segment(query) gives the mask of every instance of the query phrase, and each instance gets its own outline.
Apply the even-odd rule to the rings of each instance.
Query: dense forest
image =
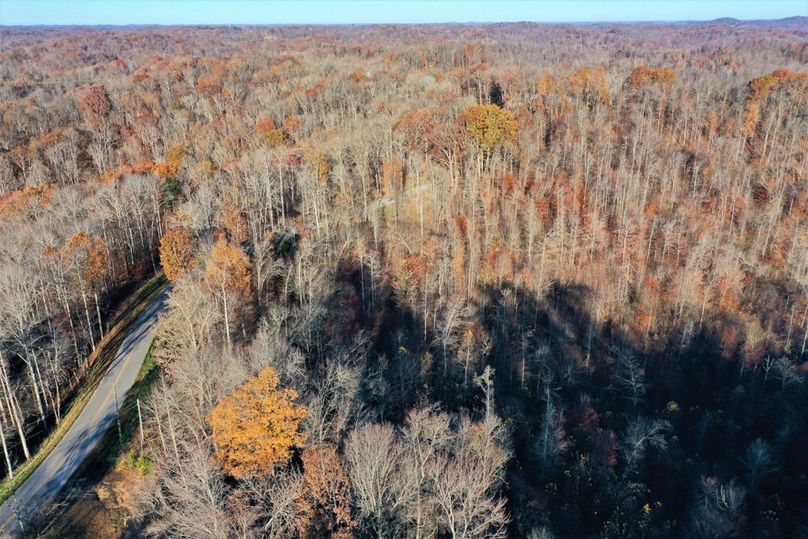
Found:
[[[152,353],[160,374],[141,410],[145,443],[135,446],[141,471],[129,486],[128,533],[161,537],[416,537],[794,537],[808,535],[808,69],[808,25],[803,17],[783,21],[573,26],[527,24],[316,27],[0,28],[0,436],[5,476],[15,472],[60,422],[66,405],[85,381],[90,354],[106,333],[115,306],[148,277],[163,271],[172,285]]]

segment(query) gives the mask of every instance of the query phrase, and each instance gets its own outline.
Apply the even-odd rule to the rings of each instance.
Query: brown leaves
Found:
[[[263,137],[264,143],[270,148],[274,148],[282,145],[285,141],[285,135],[283,130],[278,128],[271,117],[266,116],[258,119],[255,128],[256,132]]]
[[[300,116],[294,115],[288,117],[284,119],[282,127],[285,131],[291,133],[295,133],[300,130],[301,126],[301,120]]]
[[[340,459],[333,448],[320,446],[311,446],[302,453],[304,472],[303,476],[304,494],[296,502],[299,513],[296,525],[301,538],[333,537],[343,539],[353,537],[353,528],[357,525],[351,515],[351,494],[349,480]]]
[[[187,150],[185,144],[179,144],[171,147],[166,151],[165,157],[166,161],[180,165],[182,164],[187,154]]]
[[[402,162],[397,156],[393,156],[390,160],[386,161],[382,166],[382,174],[381,183],[382,193],[385,197],[403,190],[404,176],[404,170]]]
[[[285,136],[284,132],[280,129],[271,129],[263,134],[265,145],[270,148],[275,148],[281,146],[285,141]]]
[[[424,256],[411,255],[411,256],[404,257],[404,266],[418,283],[423,283],[426,273],[426,268],[427,262]]]
[[[78,94],[77,99],[77,103],[80,109],[86,114],[97,116],[105,116],[110,112],[112,107],[104,86],[100,84],[96,84],[88,87]]]
[[[327,158],[323,153],[315,149],[312,149],[308,151],[307,150],[305,158],[307,164],[312,167],[313,170],[318,181],[322,183],[326,181],[331,170],[331,168]]]
[[[366,73],[364,69],[358,68],[349,75],[348,79],[355,84],[359,84],[367,82],[370,80]]]
[[[782,82],[801,78],[799,75],[790,70],[784,69],[779,69],[768,74],[751,79],[749,83],[750,98],[754,100],[761,100],[766,99],[771,91]]]
[[[172,228],[167,231],[161,239],[159,248],[160,260],[165,272],[167,278],[173,282],[183,275],[191,271],[198,265],[195,257],[196,249],[196,244],[188,231],[183,228]]]
[[[249,238],[249,222],[247,213],[236,204],[229,202],[223,202],[219,216],[218,223],[226,234],[230,241],[238,245],[244,244]]]
[[[749,101],[746,105],[744,112],[743,122],[744,126],[744,132],[750,136],[754,134],[759,117],[759,106],[757,102],[753,101]]]
[[[203,75],[197,78],[196,84],[196,88],[202,95],[211,96],[221,94],[223,86],[223,82],[220,76],[209,74],[211,75]]]
[[[31,211],[46,206],[49,202],[53,186],[49,184],[41,184],[34,186],[25,188],[19,191],[15,191],[7,194],[0,197],[0,217],[24,211]]]
[[[438,108],[421,108],[406,113],[393,127],[394,131],[402,136],[405,146],[412,151],[421,151],[448,165],[452,155],[460,143],[462,132],[459,125],[446,115],[446,111]]]
[[[256,132],[260,134],[265,134],[270,131],[276,129],[276,125],[273,119],[267,116],[263,116],[257,120],[255,127]]]
[[[675,81],[675,75],[672,69],[663,67],[657,68],[653,68],[645,64],[634,69],[626,80],[626,85],[630,88],[637,89],[650,84],[657,84],[664,87],[668,87]]]
[[[211,258],[206,267],[205,282],[211,287],[220,287],[241,294],[246,294],[252,289],[252,277],[248,258],[238,247],[223,240],[219,240],[213,247]]]
[[[88,281],[93,283],[101,279],[105,274],[107,269],[109,258],[109,252],[102,238],[82,232],[78,232],[69,239],[66,243],[63,251],[66,258],[75,264],[81,276]]]
[[[210,414],[208,420],[213,432],[213,439],[225,470],[236,478],[267,475],[272,473],[277,466],[285,465],[289,460],[292,449],[305,441],[306,435],[300,429],[300,422],[307,413],[305,406],[296,404],[298,393],[292,389],[278,389],[279,377],[273,368],[266,367],[227,397],[222,398]]]
[[[610,97],[609,87],[605,77],[605,71],[602,65],[592,71],[588,68],[582,68],[575,71],[569,79],[569,89],[574,96],[583,98],[590,102],[594,102],[607,103]]]
[[[760,106],[764,103],[774,89],[779,87],[784,83],[790,81],[805,81],[806,77],[805,73],[797,74],[792,71],[784,69],[779,69],[768,74],[751,79],[748,85],[749,93],[744,112],[743,124],[745,133],[750,136],[754,135],[760,115]]]

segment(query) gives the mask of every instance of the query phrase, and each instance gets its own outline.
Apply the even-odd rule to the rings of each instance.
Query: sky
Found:
[[[723,17],[732,17],[740,19],[773,19],[798,15],[808,16],[808,0],[622,0],[618,1],[588,0],[553,1],[541,0],[299,0],[239,0],[223,1],[201,0],[0,0],[0,25],[113,25],[136,24],[294,24],[492,22],[528,21],[545,22],[648,21],[707,20]]]

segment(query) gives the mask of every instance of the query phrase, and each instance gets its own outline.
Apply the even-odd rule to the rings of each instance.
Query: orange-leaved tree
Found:
[[[640,65],[633,70],[626,80],[626,86],[633,89],[640,88],[649,84],[657,84],[664,87],[668,87],[672,85],[675,79],[675,74],[672,69],[664,67],[655,68],[645,65]]]
[[[610,95],[608,83],[605,76],[605,69],[600,66],[593,70],[586,68],[581,68],[575,71],[570,77],[568,83],[568,87],[570,91],[574,96],[585,99],[591,108],[597,103],[607,104],[609,100]]]
[[[197,264],[195,256],[196,246],[191,234],[184,228],[178,227],[167,230],[161,239],[159,247],[160,260],[165,272],[167,278],[172,282],[195,268]]]
[[[236,478],[269,475],[278,467],[288,463],[292,449],[306,441],[306,435],[300,428],[300,422],[307,413],[306,407],[296,403],[299,394],[293,389],[279,389],[279,376],[273,368],[266,367],[231,394],[221,399],[211,412],[208,418],[217,452],[225,470]]]
[[[160,179],[164,179],[172,177],[176,177],[179,173],[180,166],[177,162],[166,161],[159,163],[154,167],[153,171],[156,177]]]
[[[211,257],[206,266],[205,282],[209,289],[217,298],[222,305],[225,329],[228,345],[231,345],[230,322],[235,307],[242,309],[249,299],[252,288],[252,277],[249,260],[243,251],[236,246],[223,240],[218,240],[212,250]]]

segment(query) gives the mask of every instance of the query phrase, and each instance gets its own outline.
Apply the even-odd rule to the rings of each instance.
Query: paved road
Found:
[[[16,492],[0,508],[0,536],[11,537],[20,535],[19,519],[26,520],[58,494],[108,429],[114,424],[116,415],[116,393],[118,404],[123,403],[125,396],[135,382],[143,361],[152,341],[158,317],[165,309],[166,290],[151,300],[150,305],[137,317],[103,379],[71,428],[50,454]]]
[[[116,392],[118,403],[122,403],[126,394],[133,385],[151,343],[159,314],[164,311],[167,292],[163,291],[154,298],[148,308],[137,318],[103,379],[83,411],[65,436],[43,462],[8,501],[0,507],[0,534],[4,537],[20,535],[20,519],[24,522],[42,508],[59,493],[81,464],[89,455],[103,435],[114,424],[116,413]],[[416,187],[398,194],[373,201],[363,208],[362,217],[366,220],[375,212],[403,199],[418,194],[432,187],[432,182],[425,182]]]

